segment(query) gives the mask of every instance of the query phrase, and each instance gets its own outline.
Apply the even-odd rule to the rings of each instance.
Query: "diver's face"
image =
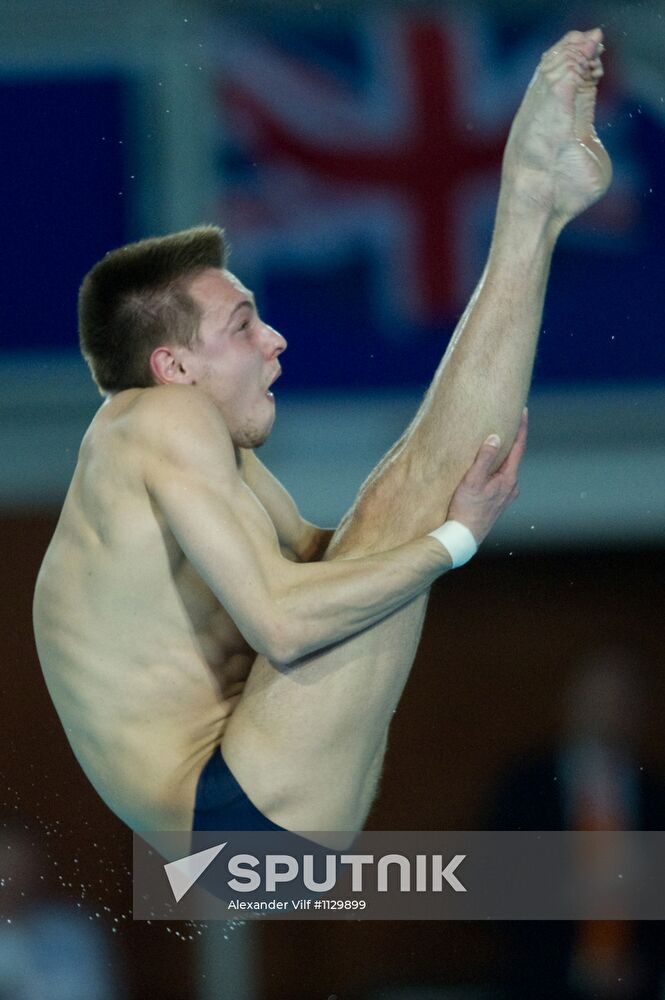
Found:
[[[210,268],[191,281],[187,290],[202,311],[198,339],[185,353],[182,360],[191,383],[199,386],[214,402],[224,417],[234,444],[239,447],[253,448],[263,443],[269,435],[275,416],[274,396],[269,388],[281,372],[278,358],[287,346],[284,338],[260,319],[253,296],[231,272]]]

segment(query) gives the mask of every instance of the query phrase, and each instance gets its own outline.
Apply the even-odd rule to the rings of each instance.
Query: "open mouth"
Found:
[[[280,377],[281,373],[281,368],[279,368],[269,384],[271,387],[276,380]],[[265,394],[269,400],[273,400],[274,396],[273,392],[268,388]]]

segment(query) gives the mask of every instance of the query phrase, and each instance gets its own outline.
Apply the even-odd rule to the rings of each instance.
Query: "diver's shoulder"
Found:
[[[160,430],[176,421],[186,424],[205,417],[218,421],[222,420],[218,410],[202,390],[193,385],[170,384],[149,387],[138,390],[127,390],[114,398],[121,404],[126,393],[132,393],[125,403],[122,413],[118,410],[118,416],[122,415],[133,428],[139,431]]]
[[[230,436],[225,422],[219,410],[208,396],[197,386],[171,384],[146,388],[134,397],[126,414],[126,430],[137,443],[153,446],[176,441],[193,442],[207,439],[219,442],[221,438],[230,445]]]

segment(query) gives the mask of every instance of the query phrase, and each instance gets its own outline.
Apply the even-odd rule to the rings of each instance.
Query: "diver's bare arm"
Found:
[[[210,587],[254,649],[279,662],[289,662],[345,638],[377,622],[419,594],[452,565],[450,556],[440,543],[426,535],[389,551],[361,558],[297,565],[282,557],[275,531],[238,472],[234,450],[221,415],[202,393],[189,387],[166,387],[157,393],[168,404],[146,418],[142,431],[146,484],[187,557]],[[491,476],[497,447],[485,446],[465,481],[467,497],[460,506],[468,512],[467,525],[480,540],[515,493],[516,466]],[[462,520],[463,510],[457,508],[457,517]]]

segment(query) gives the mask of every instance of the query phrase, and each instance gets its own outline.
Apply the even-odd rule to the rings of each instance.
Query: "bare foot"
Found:
[[[536,204],[564,224],[582,212],[605,193],[611,180],[612,171],[610,159],[595,131],[594,118],[597,87],[603,74],[601,55],[603,50],[601,29],[585,32],[571,32],[544,54],[513,123],[504,158],[504,179],[513,193],[527,204]]]

